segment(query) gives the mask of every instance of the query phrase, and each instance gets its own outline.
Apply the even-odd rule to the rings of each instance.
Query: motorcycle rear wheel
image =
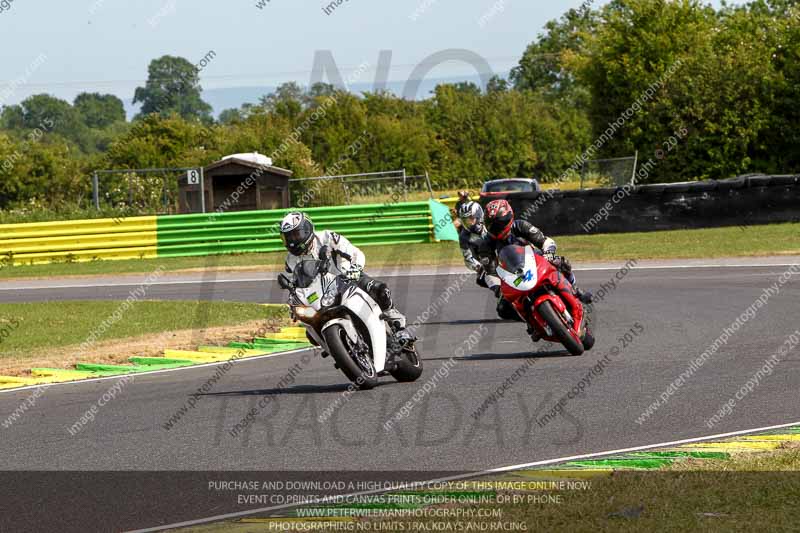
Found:
[[[334,324],[324,332],[325,339],[331,351],[331,355],[336,362],[338,367],[351,382],[360,390],[368,390],[377,386],[378,382],[378,376],[370,357],[366,357],[364,363],[359,363],[353,353],[355,349],[345,330],[339,324]]]
[[[581,356],[584,352],[584,347],[580,340],[576,339],[571,333],[569,328],[561,314],[557,312],[549,301],[545,301],[537,308],[540,314],[548,324],[553,332],[554,336],[558,338],[564,347],[574,356]]]

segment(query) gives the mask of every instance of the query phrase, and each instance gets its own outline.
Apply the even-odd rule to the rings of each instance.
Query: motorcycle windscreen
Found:
[[[528,246],[511,245],[502,249],[499,255],[499,259],[500,265],[498,269],[498,273],[507,272],[507,276],[501,274],[501,278],[508,284],[516,290],[525,292],[533,289],[538,284],[538,276],[536,270],[536,261],[534,252],[532,248]]]
[[[316,260],[303,260],[296,265],[293,274],[295,279],[295,283],[298,288],[309,288],[318,275],[320,270],[320,261]]]
[[[511,273],[522,274],[525,269],[525,248],[517,245],[511,245],[503,248],[500,252],[499,256],[500,266],[505,270]]]

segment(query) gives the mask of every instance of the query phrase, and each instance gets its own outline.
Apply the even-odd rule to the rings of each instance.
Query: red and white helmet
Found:
[[[510,234],[514,221],[514,214],[511,205],[505,200],[500,199],[490,202],[486,207],[486,225],[488,233],[493,237],[500,240],[506,239]]]

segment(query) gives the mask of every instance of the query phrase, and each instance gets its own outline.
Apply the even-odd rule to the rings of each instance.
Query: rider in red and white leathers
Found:
[[[498,253],[502,247],[511,244],[532,245],[540,250],[547,259],[565,276],[572,286],[576,295],[583,303],[588,304],[592,303],[592,292],[579,289],[570,263],[565,257],[556,255],[557,246],[554,240],[545,236],[541,230],[524,220],[515,220],[513,210],[507,200],[494,200],[486,206],[486,221],[487,231]]]

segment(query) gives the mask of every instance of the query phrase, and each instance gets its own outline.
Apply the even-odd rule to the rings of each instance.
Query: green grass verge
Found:
[[[559,249],[575,263],[607,260],[705,258],[800,254],[800,223],[787,223],[771,225],[654,232],[566,236],[558,237]],[[282,270],[286,253],[273,253],[229,255],[205,257],[170,258],[4,267],[0,271],[0,279],[35,277],[140,273],[150,272],[160,266],[165,270],[258,268],[266,270]],[[377,246],[365,248],[368,270],[383,267],[462,265],[462,257],[455,242],[432,244]]]
[[[288,318],[286,310],[257,304],[217,302],[161,301],[142,301],[135,303],[126,311],[119,311],[117,321],[113,318],[124,302],[104,301],[66,301],[58,302],[0,304],[0,361],[8,357],[23,359],[33,352],[45,349],[81,344],[105,322],[110,325],[103,333],[97,336],[97,342],[186,329],[235,325],[249,321],[276,318]]]

